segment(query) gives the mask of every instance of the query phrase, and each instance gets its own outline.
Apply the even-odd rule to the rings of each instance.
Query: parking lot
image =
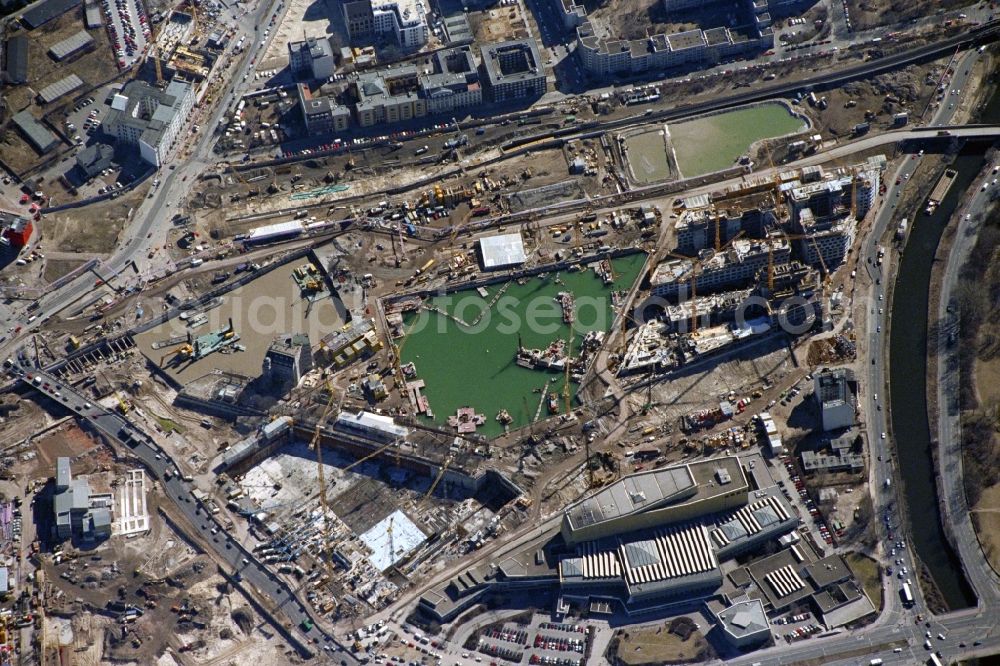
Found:
[[[583,666],[587,644],[591,637],[590,633],[584,625],[569,623],[552,623],[537,618],[529,625],[506,623],[500,628],[487,631],[480,638],[477,651],[497,662],[539,664],[554,666]]]
[[[148,19],[142,6],[137,0],[101,0],[103,11],[107,20],[109,36],[115,55],[116,61],[120,69],[126,69],[141,59],[145,52],[151,35],[148,23]]]
[[[799,507],[801,513],[809,514],[809,520],[805,521],[807,525],[811,523],[811,527],[818,533],[820,539],[829,545],[834,545],[833,536],[816,504],[809,495],[803,479],[799,475],[792,456],[782,456],[780,459],[787,473],[787,479],[780,478],[777,482],[786,498],[795,506]]]

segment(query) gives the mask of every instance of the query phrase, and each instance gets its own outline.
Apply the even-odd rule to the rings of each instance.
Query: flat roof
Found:
[[[479,243],[484,268],[491,269],[520,264],[527,260],[520,232],[493,236],[480,239]]]
[[[372,552],[368,559],[380,572],[388,569],[425,541],[427,537],[403,512],[397,509],[377,523],[367,531],[360,535],[360,539]]]
[[[827,586],[841,581],[852,576],[852,572],[844,560],[840,555],[835,554],[819,560],[805,567],[805,571],[818,587],[823,588]]]
[[[769,631],[769,622],[762,602],[757,599],[751,599],[738,602],[718,613],[718,617],[725,631],[737,638],[752,635],[764,631]]]
[[[738,459],[734,457],[724,457],[693,463],[666,467],[629,475],[566,509],[565,514],[572,528],[576,529],[626,516],[656,509],[675,504],[689,503],[725,493],[741,486],[746,487],[746,481]],[[723,484],[717,473],[720,469],[730,480]]]
[[[703,32],[699,29],[694,29],[688,31],[670,34],[666,38],[671,50],[676,51],[701,46],[705,44],[705,37]]]

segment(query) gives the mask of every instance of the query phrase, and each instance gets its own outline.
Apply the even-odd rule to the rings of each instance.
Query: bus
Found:
[[[905,606],[909,607],[913,605],[914,601],[910,585],[909,583],[904,583],[900,591],[900,595]]]
[[[943,666],[943,664],[939,657],[936,654],[932,653],[929,658],[927,662],[928,666]]]

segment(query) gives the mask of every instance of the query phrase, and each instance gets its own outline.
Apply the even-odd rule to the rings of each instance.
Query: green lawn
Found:
[[[876,608],[881,609],[883,602],[882,595],[883,593],[878,563],[870,557],[856,553],[851,553],[845,558],[857,578],[861,582],[866,593]]]

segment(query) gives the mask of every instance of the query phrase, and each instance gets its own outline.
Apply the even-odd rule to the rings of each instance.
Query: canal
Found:
[[[904,484],[904,495],[915,552],[930,572],[950,610],[975,605],[974,593],[962,573],[961,563],[945,537],[938,504],[931,446],[936,437],[931,437],[926,396],[927,354],[913,351],[927,349],[929,286],[934,257],[943,232],[964,193],[984,168],[986,144],[967,144],[952,165],[959,172],[948,194],[930,217],[923,212],[925,201],[915,210],[904,214],[914,221],[900,263],[893,295],[890,338],[890,392],[892,427],[898,453],[899,472]],[[1000,94],[994,94],[978,122],[989,123],[1000,121]]]

